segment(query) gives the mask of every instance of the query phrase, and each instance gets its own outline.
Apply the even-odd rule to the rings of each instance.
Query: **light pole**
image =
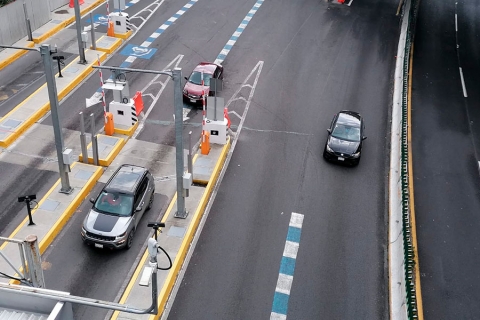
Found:
[[[92,67],[96,69],[105,69],[109,70],[114,74],[113,78],[116,78],[115,71],[133,72],[157,74],[167,75],[173,79],[174,85],[174,98],[175,120],[176,157],[176,168],[177,190],[177,212],[175,213],[175,217],[182,218],[186,218],[188,214],[185,208],[185,197],[183,185],[184,162],[183,141],[183,103],[181,83],[182,74],[181,72],[181,68],[175,68],[172,70],[167,70],[161,71],[137,69],[126,68],[105,66],[97,66],[93,65]]]
[[[82,30],[81,22],[80,7],[79,2],[78,0],[74,0],[74,8],[76,24],[77,39],[78,43],[79,51],[79,64],[86,64],[87,62],[85,57],[85,53],[82,38],[82,33],[81,28]]]
[[[52,51],[49,44],[43,44],[38,48],[29,48],[12,46],[0,45],[0,48],[9,48],[40,52],[43,60],[50,104],[55,140],[61,184],[61,188],[60,192],[68,194],[72,192],[74,189],[70,186],[67,168],[64,163],[63,158],[63,154],[64,148],[63,143],[63,139],[58,112],[58,98],[56,84],[52,66],[52,61],[51,54],[56,53],[56,49]]]

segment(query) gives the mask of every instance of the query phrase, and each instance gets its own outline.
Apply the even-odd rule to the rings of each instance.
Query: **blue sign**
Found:
[[[98,24],[100,25],[104,25],[106,26],[108,22],[108,17],[105,15],[104,15],[97,14],[93,15],[93,22]],[[89,19],[88,19],[84,22],[89,23],[92,21]]]
[[[158,49],[145,47],[129,44],[120,52],[121,55],[128,56],[132,56],[145,59],[150,59],[154,54],[157,50]]]

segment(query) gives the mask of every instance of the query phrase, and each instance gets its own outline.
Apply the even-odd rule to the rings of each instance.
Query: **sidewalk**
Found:
[[[32,30],[32,41],[28,41],[28,35],[11,45],[13,46],[34,48],[35,44],[40,44],[50,37],[66,27],[67,26],[75,21],[75,15],[74,8],[70,8],[68,4],[56,9],[51,14],[52,19],[37,30]],[[0,70],[1,70],[15,61],[27,52],[26,50],[10,49],[5,49],[0,52]],[[97,7],[105,2],[105,0],[84,0],[84,4],[80,6],[81,16]]]
[[[59,192],[61,187],[59,180],[38,203],[38,209],[34,210],[32,215],[35,225],[29,226],[27,216],[8,238],[24,239],[31,234],[36,235],[39,243],[40,253],[43,254],[78,208],[86,198],[97,182],[106,182],[121,163],[133,163],[149,168],[155,178],[157,192],[168,196],[171,200],[166,212],[160,212],[159,216],[163,216],[162,222],[166,223],[166,229],[159,237],[159,242],[172,258],[173,266],[169,272],[158,271],[159,296],[158,303],[160,316],[163,310],[172,290],[200,221],[223,166],[230,147],[230,138],[226,145],[212,145],[208,155],[202,155],[198,152],[194,158],[193,173],[194,179],[206,181],[206,185],[199,184],[191,186],[190,193],[185,202],[186,208],[189,213],[185,220],[173,217],[176,209],[175,148],[168,146],[137,140],[130,140],[125,143],[123,148],[112,162],[112,166],[105,168],[77,162],[72,166],[72,170],[69,174],[71,187],[75,188],[72,193],[67,195]],[[139,277],[144,266],[148,264],[148,256],[145,243],[145,252],[132,275],[126,275],[125,290],[119,302],[138,307],[148,306],[151,302],[151,288],[138,286]],[[3,254],[7,256],[15,266],[21,267],[21,262],[18,247],[10,243],[4,243],[0,248]],[[112,319],[148,319],[150,315],[126,315],[115,313]],[[0,270],[12,275],[15,273],[5,260],[0,259]],[[110,157],[111,149],[106,148],[100,153],[100,158]],[[163,266],[166,262],[165,257],[159,256],[159,265]]]
[[[175,218],[177,194],[174,196],[162,219],[166,226],[162,233],[158,234],[158,242],[169,255],[172,260],[172,268],[168,271],[157,270],[158,288],[158,315],[136,314],[114,311],[111,319],[129,320],[134,319],[160,319],[165,308],[183,264],[199,224],[222,169],[230,147],[230,138],[225,146],[213,145],[208,155],[197,154],[193,167],[193,176],[194,180],[206,181],[206,185],[192,185],[189,195],[185,200],[185,205],[189,215],[184,219]],[[137,308],[148,308],[151,303],[151,279],[149,287],[141,286],[139,284],[144,268],[149,266],[149,260],[148,249],[144,253],[131,277],[125,285],[125,290],[122,295],[119,302]],[[168,260],[161,251],[158,255],[158,267],[168,267]]]

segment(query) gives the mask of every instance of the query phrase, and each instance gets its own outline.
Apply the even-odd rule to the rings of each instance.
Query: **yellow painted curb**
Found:
[[[408,128],[407,134],[408,156],[409,187],[410,206],[411,226],[414,255],[415,265],[414,267],[415,271],[415,287],[417,302],[417,314],[419,320],[424,320],[423,309],[423,303],[421,289],[420,269],[419,262],[417,239],[415,214],[414,195],[413,163],[412,154],[411,110],[411,101],[412,79],[413,57],[414,45],[413,43],[410,55],[409,75],[408,92],[408,97],[407,104],[408,102],[407,114]]]
[[[28,129],[36,122],[47,113],[50,108],[50,104],[51,103],[47,102],[32,114],[29,118],[25,120],[3,140],[0,140],[0,147],[6,148],[15,141],[17,140],[20,135]],[[58,101],[62,100],[66,95],[72,91],[74,87],[78,85],[81,81],[85,79],[93,70],[92,68],[87,68],[79,74],[75,79],[64,88],[58,92]],[[46,87],[46,84],[44,84],[13,109],[5,115],[2,119],[10,117],[15,118],[11,116],[28,101],[34,97],[38,92]],[[77,58],[69,64],[63,69],[65,69],[78,62],[80,58]],[[106,59],[107,54],[103,52],[100,55],[100,60],[103,61]],[[97,62],[92,62],[91,65],[95,64]],[[58,79],[58,74],[56,76]]]
[[[133,33],[132,30],[127,31],[129,32],[123,33],[115,33],[114,36],[118,38],[120,38],[124,40],[128,39],[131,35]]]
[[[224,163],[224,161],[230,148],[230,137],[227,143],[224,147],[215,167],[211,179],[206,188],[191,222],[172,267],[159,294],[158,307],[159,311],[157,315],[151,315],[148,320],[156,320],[160,318],[170,295],[178,275],[179,271],[183,264],[190,245],[196,232],[199,223],[204,213],[207,204]]]
[[[148,258],[148,250],[145,251],[136,268],[132,276],[119,301],[120,305],[125,303],[139,276]],[[177,198],[177,194],[175,193],[161,221],[162,223],[166,222],[172,210]],[[116,320],[119,315],[119,311],[115,311],[112,315],[111,320]]]
[[[99,51],[101,51],[110,54],[120,47],[120,46],[123,42],[123,39],[117,37],[112,46],[107,48],[99,47],[98,43],[101,42],[101,39],[106,36],[102,36],[99,40],[96,41],[97,45],[96,46],[96,50]],[[91,45],[90,47],[93,51],[93,47]]]
[[[68,221],[81,203],[86,197],[103,173],[102,167],[98,167],[86,183],[84,187],[68,206],[60,217],[39,243],[39,249],[40,253],[42,255],[60,232],[62,228]],[[60,178],[39,202],[37,209],[44,202],[60,183]],[[13,238],[18,233],[22,226],[29,222],[28,217],[26,217],[22,223],[13,231],[9,238]],[[9,284],[21,284],[16,280],[11,280]],[[7,243],[4,243],[0,249],[3,249]],[[24,271],[21,266],[18,271]],[[32,213],[32,216],[37,210],[36,208]],[[13,276],[17,277],[20,275],[16,274]],[[71,166],[75,166],[76,162]]]
[[[60,179],[58,179],[53,186],[49,189],[45,195],[38,203],[37,208],[31,210],[32,217],[34,215],[37,210],[49,196],[55,189],[58,185],[60,183]],[[14,238],[16,235],[25,224],[29,222],[29,220],[28,216],[24,218],[24,219],[15,229],[9,236],[8,238]],[[0,250],[2,250],[6,247],[7,243],[5,242],[1,247],[0,245]],[[71,167],[72,169],[77,163],[78,162],[74,162]]]
[[[16,50],[14,53],[4,60],[2,61],[0,61],[0,70],[1,70],[15,61],[22,56],[27,53],[27,50]],[[33,48],[35,44],[33,41],[27,41],[27,45],[26,46],[30,48]]]
[[[93,174],[87,181],[85,185],[77,195],[68,206],[62,215],[39,243],[39,249],[41,254],[45,251],[62,229],[89,193],[92,190],[96,183],[100,178],[103,172],[103,168],[97,167]]]
[[[74,16],[68,18],[57,25],[40,36],[36,38],[33,38],[33,41],[38,44],[38,43],[42,42],[48,38],[55,34],[75,21],[75,15],[72,15]],[[102,0],[97,0],[95,2],[80,10],[80,15],[82,16],[87,12],[104,3],[106,1]]]
[[[190,244],[194,236],[207,204],[223,165],[229,149],[230,149],[231,141],[229,137],[227,144],[224,147],[215,167],[211,179],[211,183],[208,184],[201,199],[188,230],[174,261],[160,293],[158,297],[158,306],[159,314],[150,316],[149,320],[158,319],[163,312],[165,305],[170,295],[178,275],[179,270],[183,264]],[[134,272],[119,302],[124,305],[143,268],[148,257],[148,252],[146,249]],[[165,222],[168,218],[176,201],[177,194],[175,193],[161,222]],[[119,315],[119,311],[115,311],[110,319],[113,320],[117,320]],[[198,157],[198,153],[192,158],[194,163]]]
[[[108,167],[110,165],[126,143],[126,140],[123,138],[119,138],[117,144],[116,142],[112,150],[107,156],[106,158],[99,158],[98,162],[100,166]],[[88,156],[88,162],[89,164],[93,164],[93,157]],[[83,156],[81,153],[79,156],[79,162],[83,162]],[[90,142],[87,146],[87,150],[92,148],[92,142]]]
[[[80,73],[77,77],[58,93],[58,98],[59,102],[61,100],[68,94],[95,69],[91,68],[92,65],[97,65],[97,58],[93,61],[86,64],[91,66],[87,68]],[[76,59],[66,66],[65,65],[64,70],[71,66],[75,64],[78,64],[80,58],[76,58]],[[105,52],[100,52],[99,57],[100,61],[102,62],[106,59],[107,55]]]
[[[128,129],[126,129],[114,128],[114,133],[124,135],[131,137],[137,128],[139,124],[138,120],[133,126]]]

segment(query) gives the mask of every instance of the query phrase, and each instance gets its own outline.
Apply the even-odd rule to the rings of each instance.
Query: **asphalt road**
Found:
[[[305,215],[288,306],[288,319],[388,319],[388,292],[386,262],[386,213],[389,113],[398,29],[395,1],[354,1],[350,8],[328,5],[323,2],[305,0],[298,2],[265,2],[256,14],[224,63],[230,82],[240,82],[260,59],[264,64],[245,122],[232,157],[169,314],[169,319],[265,319],[270,315],[291,212]],[[326,163],[322,157],[327,128],[334,113],[343,109],[352,109],[362,113],[366,120],[367,139],[362,160],[357,168],[348,168]]]
[[[480,313],[480,280],[478,270],[480,257],[477,253],[480,247],[480,236],[478,232],[480,225],[479,164],[480,118],[479,91],[480,77],[478,19],[480,12],[477,1],[459,1],[456,12],[455,1],[421,1],[416,31],[413,68],[412,116],[414,192],[423,306],[425,319],[477,319]],[[459,67],[463,70],[464,80],[467,97],[464,96]],[[457,13],[458,35],[455,31],[455,17]]]
[[[352,7],[329,5],[322,1],[302,0],[298,2],[264,2],[225,60],[225,89],[222,94],[227,102],[238,91],[237,96],[248,99],[253,90],[243,82],[256,66],[261,65],[246,82],[256,88],[236,149],[214,205],[173,307],[171,319],[199,319],[199,309],[206,319],[229,318],[261,318],[269,316],[291,211],[301,213],[305,218],[289,305],[289,318],[385,319],[388,314],[388,292],[386,266],[386,209],[389,113],[399,20],[395,16],[397,1],[353,1]],[[166,68],[178,55],[182,55],[180,65],[186,77],[198,62],[215,59],[256,1],[213,0],[196,3],[150,46],[158,50],[151,60],[137,59],[130,67],[160,70]],[[73,294],[108,299],[115,297],[135,257],[129,253],[105,254],[83,247],[79,235],[84,206],[81,211],[65,228],[43,257],[52,267],[45,275],[48,288],[69,291]],[[328,126],[334,113],[342,109],[352,109],[362,113],[366,119],[368,137],[361,164],[356,168],[346,168],[324,162],[321,156]],[[153,107],[138,140],[173,145],[173,86],[162,77],[165,88],[157,102],[145,98],[146,108]],[[94,75],[62,102],[60,113],[65,129],[79,130],[78,112],[85,111],[85,100],[98,89],[98,75]],[[188,1],[175,1],[166,3],[129,42],[140,45]],[[128,74],[131,94],[146,87],[154,75]],[[193,108],[187,110],[189,119],[185,123],[185,132],[192,130],[198,138],[202,113]],[[92,319],[104,313],[76,307],[75,314],[80,319]],[[235,100],[228,108],[242,116],[246,110],[245,101]],[[97,128],[104,121],[100,105],[87,109],[96,113]],[[106,65],[118,66],[127,58],[117,53]],[[122,256],[122,266],[112,274],[111,269]],[[148,89],[157,94],[162,87],[155,84]],[[232,115],[234,129],[240,124],[240,118]],[[138,233],[136,246],[147,236]],[[48,116],[41,124],[52,124]]]
[[[65,291],[75,295],[109,301],[114,301],[118,293],[122,290],[123,281],[131,271],[132,266],[145,247],[147,237],[151,236],[151,229],[146,227],[147,221],[158,221],[162,218],[161,209],[168,205],[166,196],[156,193],[152,209],[146,212],[139,223],[144,226],[137,229],[132,247],[128,250],[118,250],[98,249],[84,244],[81,239],[80,232],[84,220],[92,206],[89,201],[85,201],[78,209],[65,227],[42,257],[45,281],[47,288],[55,290]],[[89,307],[73,304],[74,319],[103,319],[109,310]],[[96,197],[103,187],[104,183],[98,183],[87,198]]]
[[[17,203],[17,197],[35,193],[40,200],[55,182],[58,178],[56,171],[46,170],[42,165],[55,149],[54,141],[50,141],[50,143],[44,146],[39,154],[30,154],[28,150],[20,150],[14,146],[10,147],[9,151],[0,156],[0,176],[2,180],[0,187],[0,195],[3,205],[3,209],[0,213],[0,234],[7,237],[26,216],[25,203]],[[42,72],[44,68],[39,53],[29,52],[11,65],[0,71],[0,97],[0,116],[4,116],[46,82]],[[90,83],[96,83],[82,99],[78,100],[77,108],[73,110],[65,100],[61,104],[61,116],[63,127],[67,129],[71,127],[79,131],[79,123],[78,112],[85,111],[85,97],[90,97],[98,87],[99,80],[96,73]],[[47,42],[58,44],[59,54],[65,55],[65,65],[71,62],[78,54],[78,47],[76,56],[71,53],[71,46],[75,47],[76,42],[74,25],[69,29],[64,29]],[[132,16],[153,2],[149,0],[143,0],[126,11]],[[96,113],[97,129],[102,127],[102,110],[100,106],[92,110]],[[11,154],[23,155],[22,161],[12,161]],[[100,6],[92,13],[97,14],[104,14],[105,8]],[[41,122],[51,125],[51,119]],[[138,19],[131,22],[139,24]],[[84,24],[88,16],[82,20]],[[57,70],[56,63],[53,68]]]

